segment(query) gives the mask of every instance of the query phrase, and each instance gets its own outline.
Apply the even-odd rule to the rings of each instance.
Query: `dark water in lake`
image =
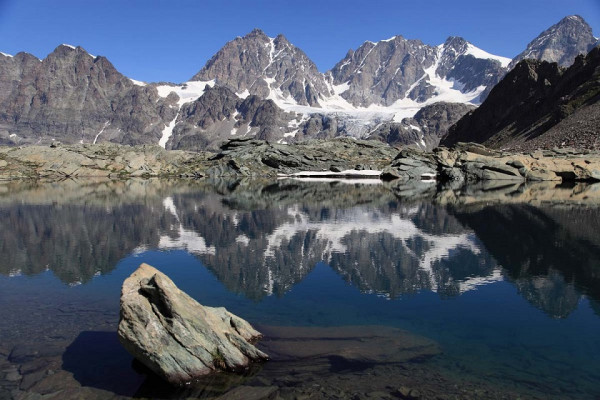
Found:
[[[386,186],[296,182],[215,184],[156,181],[132,181],[111,183],[69,182],[39,185],[12,184],[0,186],[0,398],[127,398],[131,397],[186,398],[368,398],[600,398],[600,209],[591,201],[582,206],[563,202],[473,201],[460,205],[441,204],[440,199],[397,197]],[[317,336],[323,327],[358,327],[399,328],[436,343],[438,350],[404,362],[349,363],[339,358],[267,362],[250,376],[200,384],[190,389],[170,389],[146,374],[119,345],[116,337],[121,283],[143,261],[165,272],[180,288],[205,305],[225,307],[259,327],[290,326],[308,328]]]

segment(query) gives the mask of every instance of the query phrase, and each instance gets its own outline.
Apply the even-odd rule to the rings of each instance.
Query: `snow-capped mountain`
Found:
[[[427,45],[418,40],[408,40],[399,35],[376,43],[366,42],[355,51],[351,51],[329,72],[334,85],[343,85],[347,88],[340,95],[353,105],[367,107],[373,104],[387,106],[393,106],[403,100],[406,105],[417,103],[430,103],[428,100],[479,103],[481,93],[487,86],[495,84],[505,72],[510,59],[492,55],[481,50],[461,38],[451,37],[443,44],[436,46]]]
[[[318,70],[316,66],[306,55],[303,51],[293,45],[281,34],[274,38],[269,37],[258,28],[243,37],[239,37],[229,42],[210,59],[207,63],[197,74],[192,77],[191,81],[216,81],[220,85],[226,86],[245,97],[243,93],[250,93],[265,98],[292,98],[298,105],[305,105],[318,106],[318,100],[321,95],[327,97],[331,94],[323,76]]]
[[[91,55],[80,47],[62,45],[42,61],[24,52],[14,55],[0,54],[0,144],[50,143],[54,139],[69,143],[91,143],[105,141],[129,144],[153,143],[168,148],[214,148],[227,138],[251,136],[287,143],[313,138],[344,136],[378,138],[393,144],[412,144],[428,149],[435,147],[450,125],[458,120],[464,112],[479,104],[510,67],[509,59],[487,53],[460,37],[450,37],[443,44],[433,46],[398,36],[377,42],[366,42],[348,54],[328,72],[321,73],[303,51],[292,45],[282,34],[272,39],[257,29],[224,45],[190,81],[181,84],[140,82],[121,75],[105,57]],[[597,42],[589,27],[579,16],[566,18],[540,35],[520,57],[555,58],[563,63]],[[226,90],[208,90],[216,86]]]

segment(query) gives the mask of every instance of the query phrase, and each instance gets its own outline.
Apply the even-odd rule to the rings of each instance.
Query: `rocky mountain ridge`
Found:
[[[74,142],[84,142],[111,141],[123,144],[139,144],[156,141],[161,137],[162,125],[176,114],[171,107],[173,98],[161,98],[156,91],[150,87],[137,85],[117,71],[104,56],[94,57],[80,47],[60,45],[42,61],[27,53],[20,53],[13,57],[0,55],[0,144],[13,144],[50,143],[53,139]]]
[[[229,42],[211,58],[203,68],[191,78],[191,81],[208,81],[215,80],[218,84],[231,88],[234,92],[241,93],[247,92],[263,98],[268,98],[274,95],[272,91],[277,91],[282,98],[290,97],[300,105],[319,106],[319,96],[331,96],[329,89],[323,75],[318,70],[316,66],[306,55],[303,51],[293,45],[281,34],[274,38],[269,37],[258,28],[243,37],[239,37]]]
[[[257,29],[246,35],[230,41],[188,82],[180,84],[138,82],[121,75],[106,58],[92,56],[80,47],[61,45],[43,61],[23,52],[13,56],[0,54],[0,144],[47,144],[56,140],[68,143],[90,143],[108,141],[123,144],[158,144],[169,149],[218,149],[219,144],[231,137],[255,137],[283,143],[291,143],[308,139],[347,136],[385,140],[394,145],[409,145],[429,150],[436,146],[449,127],[482,98],[506,72],[510,60],[487,53],[461,38],[451,37],[438,47],[398,36],[377,42],[365,42],[356,51],[352,50],[330,71],[321,74],[304,52],[291,44],[282,34],[272,39]],[[591,29],[579,16],[565,18],[530,44],[529,53],[540,58],[558,54],[574,54],[592,38]],[[206,91],[215,86],[228,90]],[[440,112],[429,112],[425,106]]]
[[[580,55],[575,60],[574,64],[567,69],[561,67],[556,63],[528,60],[521,61],[492,91],[484,103],[477,109],[467,114],[450,129],[448,134],[440,141],[442,145],[451,146],[459,142],[477,142],[493,148],[532,150],[540,147],[547,148],[566,146],[593,149],[600,147],[600,125],[593,123],[600,118],[600,47],[595,47],[585,56]]]
[[[520,61],[526,59],[534,59],[557,63],[563,67],[569,67],[574,61],[577,56],[581,54],[586,54],[594,47],[600,43],[598,38],[594,37],[591,28],[580,15],[572,15],[564,18],[556,24],[543,32],[531,42],[530,42],[525,50],[514,58],[509,65],[510,70]]]

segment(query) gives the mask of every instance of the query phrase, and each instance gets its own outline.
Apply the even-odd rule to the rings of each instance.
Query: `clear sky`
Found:
[[[229,40],[246,34],[256,27],[273,37],[281,32],[294,44],[302,49],[317,65],[321,72],[332,68],[351,48],[355,49],[366,40],[376,41],[399,35],[433,45],[441,44],[449,35],[461,36],[487,52],[511,58],[521,52],[529,42],[541,32],[567,15],[579,14],[592,26],[595,36],[600,36],[600,0],[449,0],[405,1],[401,0],[367,1],[346,0],[342,1],[230,0],[165,1],[147,0],[0,0],[0,51],[10,54],[26,51],[42,59],[61,43],[80,45],[92,54],[105,56],[125,75],[138,80],[182,82],[188,80]]]

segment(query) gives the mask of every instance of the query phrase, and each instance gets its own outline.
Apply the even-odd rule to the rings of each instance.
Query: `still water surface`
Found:
[[[448,205],[432,199],[397,197],[385,186],[295,182],[216,184],[156,181],[113,182],[67,182],[39,185],[6,184],[0,192],[0,398],[26,398],[38,394],[69,398],[189,397],[212,398],[237,389],[266,396],[289,398],[302,394],[313,398],[398,398],[402,390],[427,398],[599,398],[600,389],[600,214],[597,205],[503,202]],[[157,383],[122,350],[116,338],[121,283],[144,261],[166,273],[180,288],[205,305],[223,306],[269,332],[276,327],[301,327],[318,336],[324,327],[374,329],[399,328],[436,345],[409,360],[390,362],[371,357],[368,362],[332,357],[269,362],[243,379],[208,385],[203,383],[191,390],[174,390]]]

